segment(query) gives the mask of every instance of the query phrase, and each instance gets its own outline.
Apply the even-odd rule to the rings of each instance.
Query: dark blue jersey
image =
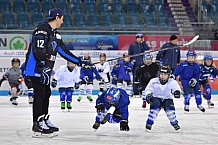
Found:
[[[56,29],[52,29],[52,28],[47,21],[44,21],[38,25],[34,31],[32,35],[32,39],[27,53],[26,55],[26,59],[25,63],[26,63],[25,67],[24,74],[30,76],[40,77],[42,69],[42,68],[47,67],[51,69],[53,69],[56,58],[57,53],[59,53],[61,57],[62,57],[67,60],[76,64],[80,64],[80,60],[74,55],[66,48],[64,43],[61,38],[60,34],[58,33]]]
[[[129,113],[128,110],[128,105],[130,104],[129,97],[125,90],[121,89],[119,89],[120,93],[120,98],[118,102],[114,107],[117,109],[119,109],[122,120],[128,120]],[[106,102],[105,104],[105,100],[107,91],[105,91],[97,98],[96,103],[96,105],[101,104],[102,104],[106,107],[105,108],[109,109],[110,107]]]

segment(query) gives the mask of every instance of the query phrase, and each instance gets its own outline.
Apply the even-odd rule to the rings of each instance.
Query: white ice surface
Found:
[[[10,106],[9,97],[5,97],[1,96],[0,99],[0,144],[3,145],[137,145],[135,144],[143,145],[147,144],[156,145],[204,145],[202,144],[213,145],[218,144],[218,96],[213,96],[213,101],[215,104],[215,108],[209,110],[204,99],[203,101],[203,105],[206,109],[205,113],[200,112],[196,107],[194,98],[191,99],[190,112],[188,113],[184,113],[183,108],[183,98],[178,99],[174,99],[176,110],[177,118],[181,127],[181,131],[176,133],[172,127],[171,127],[165,113],[161,110],[151,131],[147,132],[145,129],[145,122],[147,118],[148,109],[141,108],[142,103],[140,98],[131,98],[131,103],[129,107],[129,120],[130,132],[123,132],[119,131],[119,124],[106,124],[102,126],[96,131],[91,128],[94,122],[96,113],[94,108],[95,102],[91,103],[85,98],[83,98],[82,102],[76,102],[76,96],[73,97],[73,108],[71,112],[61,112],[59,105],[59,96],[52,96],[50,100],[50,109],[51,119],[60,129],[59,136],[52,138],[32,138],[32,133],[31,129],[32,125],[32,108],[27,103],[27,97],[22,97],[18,98],[19,105],[16,107]]]

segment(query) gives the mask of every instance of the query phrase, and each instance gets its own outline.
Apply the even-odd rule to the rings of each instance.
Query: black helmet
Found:
[[[13,58],[11,61],[11,63],[12,67],[14,63],[19,63],[20,66],[20,62],[19,58]]]
[[[167,83],[171,73],[172,73],[171,68],[169,66],[163,65],[165,66],[161,66],[159,70],[159,79],[161,84],[163,85]],[[165,80],[160,77],[161,72],[162,73],[169,75],[167,76],[169,77]]]

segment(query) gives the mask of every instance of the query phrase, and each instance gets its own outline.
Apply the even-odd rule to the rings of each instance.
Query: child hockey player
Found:
[[[104,62],[106,61],[106,54],[104,53],[100,53],[100,63],[99,63],[95,65],[97,70],[98,70],[98,71],[100,75],[104,80],[105,81],[100,81],[99,84],[100,88],[100,92],[101,94],[104,90],[104,85],[106,85],[106,88],[109,89],[110,87],[110,78],[109,74],[110,70],[110,66],[108,62]]]
[[[27,88],[28,88],[28,93],[27,91],[28,95],[28,102],[31,106],[33,103],[33,90],[32,83],[30,77],[24,74],[25,65],[25,61],[21,66],[20,68],[22,72],[22,77],[24,78],[24,82]]]
[[[69,112],[72,108],[71,104],[72,100],[72,96],[74,89],[78,89],[79,87],[80,77],[79,79],[80,71],[80,70],[77,66],[76,68],[76,64],[73,63],[68,61],[66,65],[61,66],[56,72],[53,79],[52,80],[52,87],[56,87],[56,84],[59,90],[60,95],[61,109],[64,110],[65,110],[65,105],[67,108]],[[65,103],[66,101],[66,105]]]
[[[158,72],[159,66],[160,65],[156,65],[158,64],[152,62],[153,57],[152,54],[148,53],[146,53],[143,58],[144,64],[140,65],[136,71],[135,78],[136,80],[134,82],[137,87],[139,92],[141,93],[139,94],[142,94],[142,90],[144,93],[143,89],[144,90],[151,79],[156,77]],[[142,108],[146,108],[146,100],[143,100]]]
[[[117,76],[118,74],[117,79],[118,79],[117,82],[117,88],[123,88],[123,83],[126,82],[127,84],[126,91],[129,96],[132,96],[132,83],[131,78],[133,66],[131,62],[130,63],[130,58],[128,54],[126,53],[123,54],[123,59],[118,61],[118,63],[115,71],[117,71]]]
[[[11,101],[13,105],[18,105],[17,99],[18,97],[18,95],[20,91],[22,84],[21,84],[23,80],[21,71],[20,66],[20,60],[17,58],[13,58],[11,62],[12,68],[9,69],[3,76],[0,82],[0,87],[1,85],[1,84],[4,80],[8,80],[9,84],[11,88],[10,92],[11,96],[10,101]]]
[[[116,88],[117,86],[118,75],[119,71],[118,73],[119,69],[119,64],[118,63],[114,65],[111,72],[112,81],[111,82],[111,87],[112,87]],[[117,60],[117,62],[118,62],[118,61]]]
[[[201,105],[202,103],[201,92],[199,84],[200,71],[200,67],[196,62],[195,64],[196,55],[195,51],[189,50],[187,53],[187,60],[179,64],[179,65],[175,70],[174,74],[175,78],[179,76],[183,88],[184,98],[184,110],[188,112],[189,112],[189,108],[191,96],[194,95],[196,100],[197,108],[203,112],[205,112],[205,110],[203,106]]]
[[[205,55],[204,58],[204,65],[200,65],[201,69],[201,73],[199,81],[200,85],[202,85],[205,91],[205,98],[207,101],[208,107],[213,107],[214,105],[214,104],[211,100],[211,89],[210,85],[208,81],[209,78],[213,80],[217,75],[218,74],[218,70],[213,66],[213,57],[210,55]]]
[[[92,74],[96,74],[95,75],[97,79],[97,80],[102,81],[103,81],[103,79],[99,74],[95,66],[91,63],[91,59],[90,56],[83,56],[82,61],[86,62],[86,63],[82,65],[80,72],[80,75],[81,83],[79,96],[77,100],[79,103],[81,100],[83,95],[87,94],[87,99],[91,102],[93,101],[92,97],[92,93],[93,85],[94,75]]]
[[[128,125],[128,114],[129,116],[128,107],[129,103],[130,103],[128,94],[123,89],[113,88],[113,87],[105,91],[97,98],[95,107],[97,110],[97,114],[94,125],[93,126],[94,129],[98,129],[100,126],[100,124],[105,124],[106,122],[113,123],[120,123],[120,130],[123,131],[129,131],[130,129]],[[109,113],[108,112],[111,107],[115,107],[113,114]]]
[[[144,93],[143,98],[146,99],[147,103],[150,104],[150,110],[148,116],[148,118],[146,122],[146,126],[145,126],[147,130],[151,130],[152,126],[154,123],[154,121],[158,115],[158,114],[162,107],[166,113],[167,116],[170,121],[170,123],[176,131],[180,129],[180,126],[178,125],[178,121],[176,118],[175,109],[173,99],[173,97],[178,98],[180,98],[180,94],[181,90],[179,85],[176,80],[175,80],[172,78],[170,78],[171,72],[171,70],[169,66],[162,66],[159,71],[158,77],[151,79],[146,88]]]

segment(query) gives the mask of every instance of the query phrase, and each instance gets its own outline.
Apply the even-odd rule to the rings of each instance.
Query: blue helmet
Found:
[[[195,56],[196,58],[196,52],[193,50],[188,50],[187,55],[186,53],[187,58],[189,56]]]
[[[117,104],[120,98],[120,93],[119,89],[115,88],[111,87],[113,88],[108,89],[106,93],[105,100],[106,104],[111,105],[112,105],[112,106]]]
[[[145,53],[143,57],[143,59],[151,59],[152,60],[153,59],[153,55],[150,53]]]
[[[205,55],[204,58],[204,60],[213,60],[213,57],[210,55]]]

